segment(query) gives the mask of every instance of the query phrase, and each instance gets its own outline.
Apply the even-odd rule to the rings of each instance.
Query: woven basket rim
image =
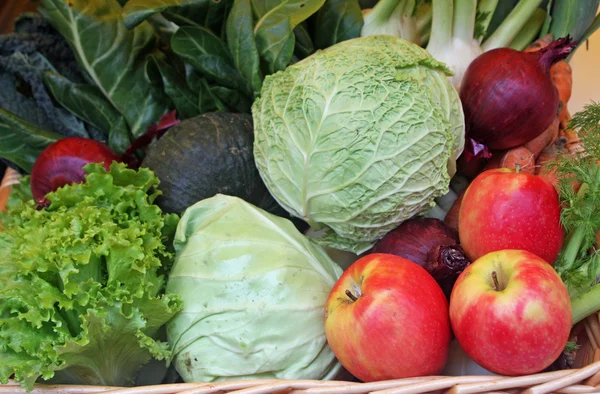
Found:
[[[287,392],[313,394],[347,394],[370,393],[378,394],[405,393],[415,394],[437,392],[452,394],[501,393],[520,392],[525,394],[564,393],[600,393],[600,360],[580,369],[571,369],[514,377],[493,375],[461,376],[431,376],[389,380],[368,383],[333,380],[328,381],[316,380],[286,380],[280,379],[244,380],[217,382],[183,383],[130,387],[36,384],[34,393],[57,394],[84,394],[99,393],[122,394],[182,394],[217,393],[240,394],[271,394]],[[23,393],[27,392],[11,379],[8,384],[0,385],[0,393]]]

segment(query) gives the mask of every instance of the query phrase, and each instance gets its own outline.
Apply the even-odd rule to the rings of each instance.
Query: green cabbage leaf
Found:
[[[267,378],[286,379],[325,379],[334,377],[341,367],[327,343],[324,327],[324,305],[331,289],[343,270],[331,260],[323,249],[299,232],[289,220],[270,214],[236,197],[219,194],[188,207],[181,219],[174,240],[176,259],[167,284],[167,292],[180,295],[185,308],[167,324],[167,337],[172,350],[176,369],[186,382],[236,380]]]
[[[101,165],[91,164],[84,168],[88,173],[85,183],[67,186],[47,195],[52,204],[46,209],[37,210],[33,200],[16,201],[2,223],[4,230],[0,232],[0,383],[6,383],[11,376],[30,391],[39,377],[53,382],[115,386],[130,384],[141,367],[153,358],[164,359],[170,356],[166,342],[157,341],[160,328],[181,308],[181,301],[176,295],[165,295],[165,274],[172,264],[173,253],[164,245],[172,239],[178,219],[176,215],[164,215],[152,202],[157,195],[158,180],[149,169],[135,171],[115,162],[108,173]]]

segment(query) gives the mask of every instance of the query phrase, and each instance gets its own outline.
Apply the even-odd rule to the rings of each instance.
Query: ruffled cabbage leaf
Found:
[[[282,71],[265,78],[260,98],[255,101],[252,108],[255,130],[254,154],[257,166],[269,191],[286,210],[310,224],[318,242],[337,249],[361,253],[406,219],[425,212],[436,203],[434,199],[448,193],[450,179],[456,171],[456,160],[464,148],[464,117],[458,94],[448,81],[449,68],[432,58],[423,48],[399,38],[381,35],[347,40],[314,54]]]

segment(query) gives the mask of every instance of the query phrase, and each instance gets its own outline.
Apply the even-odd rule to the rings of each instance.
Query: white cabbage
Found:
[[[339,371],[340,365],[327,343],[324,326],[325,300],[343,270],[331,260],[323,249],[299,232],[289,220],[268,213],[238,198],[219,194],[211,198],[200,201],[187,209],[179,222],[174,241],[176,259],[167,284],[167,292],[179,294],[183,302],[183,310],[167,323],[168,342],[173,351],[176,370],[186,382],[237,380],[264,378],[289,379],[330,379]]]

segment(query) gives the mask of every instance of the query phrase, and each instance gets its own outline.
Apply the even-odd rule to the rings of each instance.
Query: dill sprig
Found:
[[[572,301],[574,319],[573,323],[600,309],[600,300],[596,297],[600,289],[598,279],[600,275],[600,252],[595,249],[596,235],[600,229],[600,104],[593,102],[583,107],[582,111],[575,113],[568,124],[568,128],[576,132],[580,140],[581,148],[579,152],[560,155],[554,165],[559,179],[558,192],[562,204],[561,221],[567,235],[563,248],[554,266],[569,291]],[[579,188],[573,187],[580,184]]]

